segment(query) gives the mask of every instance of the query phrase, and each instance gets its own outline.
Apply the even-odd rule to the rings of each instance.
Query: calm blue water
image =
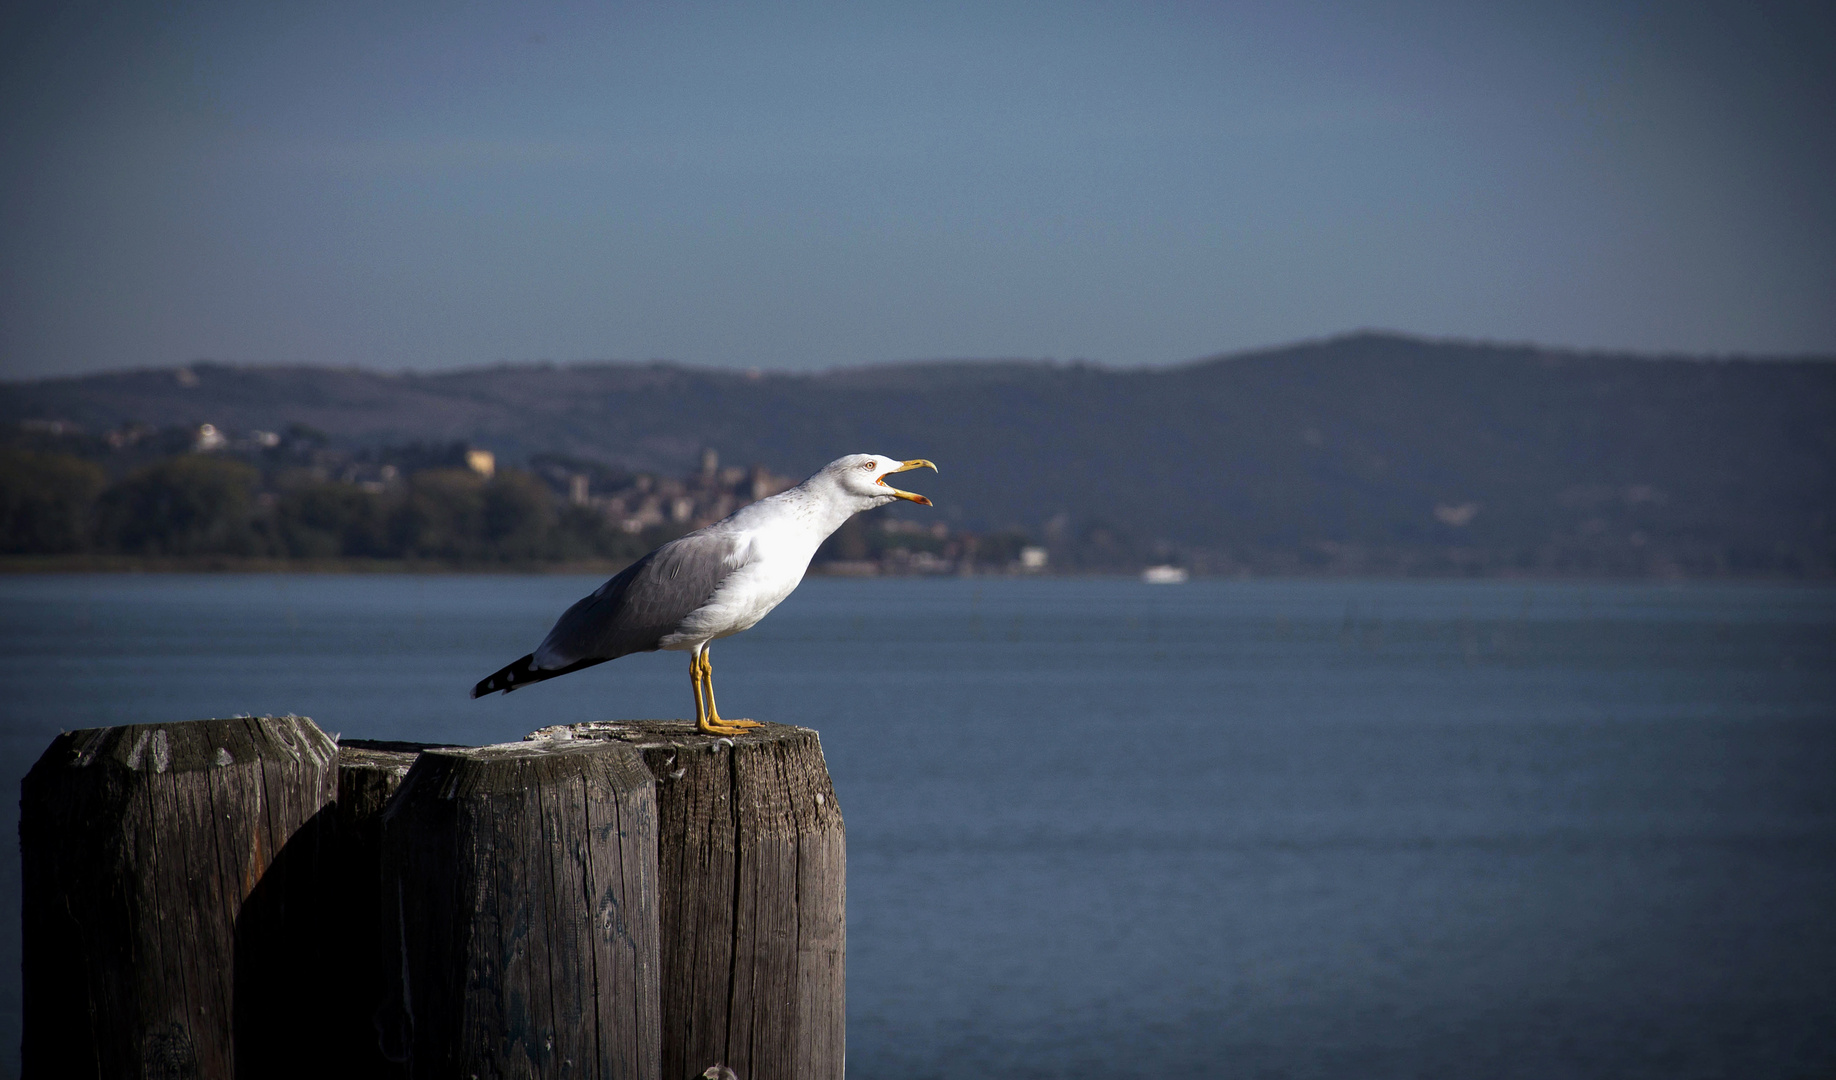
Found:
[[[855,1077],[1828,1077],[1836,1056],[1836,589],[1492,583],[1203,582],[1158,588],[1121,580],[812,580],[759,627],[715,649],[722,710],[819,728],[850,831],[849,1063]],[[500,699],[468,701],[471,682],[533,646],[557,613],[598,581],[559,577],[64,576],[0,578],[0,636],[8,674],[0,749],[14,785],[59,728],[294,710],[350,737],[495,742],[559,721],[683,715],[689,708],[686,661],[678,654],[632,657]],[[18,859],[10,849],[0,871],[0,1045],[18,1045]]]

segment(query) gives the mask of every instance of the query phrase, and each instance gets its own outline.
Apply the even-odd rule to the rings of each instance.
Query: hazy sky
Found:
[[[48,4],[0,16],[0,370],[10,377],[211,360],[432,368],[509,360],[654,359],[786,369],[915,358],[1019,356],[1152,364],[1367,327],[1471,338],[1685,352],[1836,353],[1836,46],[1827,4],[1120,3],[479,5],[244,3]]]

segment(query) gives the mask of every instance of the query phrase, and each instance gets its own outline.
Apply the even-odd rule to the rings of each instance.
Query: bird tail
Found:
[[[470,696],[475,699],[494,692],[508,693],[523,686],[539,682],[604,662],[605,658],[591,658],[579,661],[564,667],[552,669],[543,669],[535,667],[534,654],[529,654],[515,661],[489,676],[474,686]]]
[[[471,697],[475,699],[490,693],[501,691],[507,693],[524,685],[541,681],[560,672],[556,671],[542,671],[534,667],[534,653],[521,658],[504,667],[476,684],[471,691]]]

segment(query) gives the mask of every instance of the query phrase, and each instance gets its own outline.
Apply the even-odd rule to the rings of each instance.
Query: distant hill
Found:
[[[657,364],[512,365],[439,374],[213,365],[0,384],[0,421],[63,420],[97,432],[132,421],[159,425],[211,423],[229,431],[307,425],[350,445],[469,440],[511,462],[550,451],[641,469],[686,473],[706,446],[728,460],[800,475],[847,451],[932,457],[944,471],[916,482],[951,520],[977,529],[1024,528],[1049,545],[1057,562],[1117,568],[1168,558],[1207,571],[1836,576],[1836,364],[1826,360],[1701,360],[1443,342],[1369,333],[1149,370],[1027,362],[936,362],[864,367],[813,374],[757,374]]]

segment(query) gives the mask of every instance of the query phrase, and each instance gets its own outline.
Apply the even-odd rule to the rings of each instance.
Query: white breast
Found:
[[[659,643],[662,649],[689,650],[703,642],[737,633],[754,625],[796,589],[823,538],[796,518],[782,517],[770,523],[772,527],[743,530],[731,561],[736,566],[708,601],[685,618],[678,628]],[[736,520],[735,525],[742,528],[747,522]]]

